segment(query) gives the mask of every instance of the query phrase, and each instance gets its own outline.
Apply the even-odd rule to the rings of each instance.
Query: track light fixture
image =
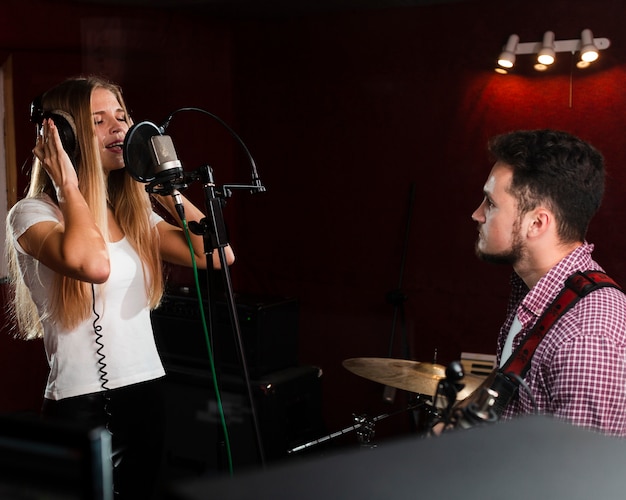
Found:
[[[580,68],[584,68],[599,57],[599,51],[610,47],[610,41],[606,38],[594,38],[590,29],[584,29],[581,33],[581,39],[561,40],[555,40],[554,31],[545,31],[542,41],[538,42],[529,42],[519,43],[519,35],[511,34],[498,59],[497,72],[504,73],[515,65],[516,55],[537,54],[537,63],[535,69],[544,70],[555,61],[556,54],[561,52],[580,53],[580,61],[576,64]]]
[[[503,50],[498,59],[498,63],[501,67],[506,68],[512,68],[515,62],[517,46],[519,41],[519,36],[515,34],[511,34]]]
[[[582,30],[581,39],[581,60],[585,62],[592,62],[596,60],[599,56],[598,49],[594,42],[592,32],[588,29]]]
[[[555,60],[556,55],[554,48],[554,32],[548,30],[544,35],[542,44],[541,48],[538,53],[537,61],[541,64],[547,65],[551,65]]]

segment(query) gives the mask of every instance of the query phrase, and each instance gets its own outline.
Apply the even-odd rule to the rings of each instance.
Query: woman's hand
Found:
[[[73,188],[78,186],[78,180],[76,170],[63,146],[57,129],[52,119],[43,119],[41,133],[38,137],[33,153],[39,160],[52,181],[59,199],[61,199],[66,188]]]

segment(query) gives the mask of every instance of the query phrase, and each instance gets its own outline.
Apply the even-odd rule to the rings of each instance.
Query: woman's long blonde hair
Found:
[[[150,223],[151,204],[149,196],[143,186],[134,180],[123,170],[110,171],[107,178],[104,174],[99,153],[91,107],[91,97],[95,88],[103,88],[113,92],[125,113],[130,127],[131,122],[119,87],[98,77],[70,79],[51,89],[42,95],[41,102],[44,111],[61,111],[70,115],[75,122],[79,154],[76,167],[79,181],[79,188],[103,234],[108,236],[107,207],[111,206],[117,221],[125,235],[140,257],[146,278],[146,290],[151,308],[157,307],[163,293],[163,278],[161,261],[158,249],[158,232]],[[12,302],[17,327],[16,336],[25,339],[39,338],[43,336],[41,318],[48,317],[68,329],[74,328],[92,314],[92,291],[91,284],[56,274],[51,286],[49,309],[40,317],[18,266],[16,249],[12,233],[7,227],[7,257],[9,268],[9,278],[12,285]],[[27,197],[36,197],[46,193],[56,200],[51,180],[36,157],[32,164],[31,177]]]

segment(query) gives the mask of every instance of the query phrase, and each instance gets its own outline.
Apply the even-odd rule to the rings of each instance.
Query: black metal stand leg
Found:
[[[222,211],[222,200],[217,195],[212,170],[208,165],[200,169],[200,178],[203,184],[207,217],[194,226],[194,233],[203,235],[206,255],[209,261],[213,251],[218,251],[228,310],[231,324],[246,387],[257,444],[258,453],[261,465],[265,466],[265,456],[254,397],[251,384],[239,322],[230,272],[226,259],[225,248],[228,244],[227,234]]]

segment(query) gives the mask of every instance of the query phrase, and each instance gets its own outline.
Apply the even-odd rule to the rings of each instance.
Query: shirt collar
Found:
[[[584,242],[561,260],[545,274],[525,296],[518,311],[522,324],[525,325],[532,319],[540,316],[542,313],[562,289],[567,278],[576,271],[584,271],[590,269],[596,269],[599,267],[594,262],[591,257],[594,245]],[[523,281],[515,274],[514,278],[523,284]]]

